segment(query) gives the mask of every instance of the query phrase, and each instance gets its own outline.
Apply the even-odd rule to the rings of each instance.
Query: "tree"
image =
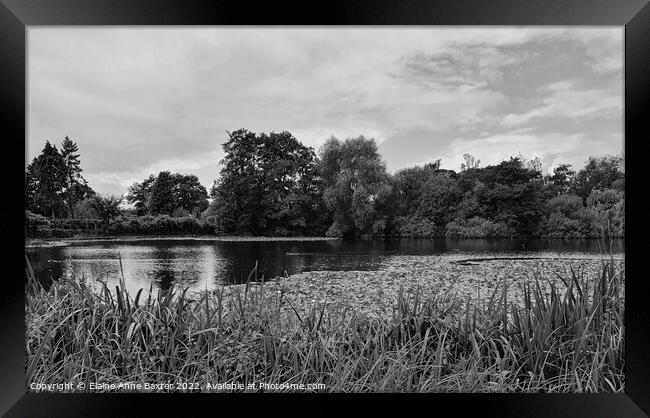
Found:
[[[169,171],[161,171],[152,185],[148,201],[148,209],[150,213],[155,215],[162,214],[171,215],[175,208],[174,199],[174,184],[172,176]]]
[[[76,200],[74,194],[75,190],[73,186],[78,182],[81,177],[80,156],[78,152],[78,146],[66,135],[62,143],[61,152],[64,168],[65,188],[68,212],[69,217],[74,217],[74,206]]]
[[[384,163],[381,159],[374,140],[361,137],[340,141],[332,136],[321,148],[321,171],[325,187],[323,197],[328,208],[333,214],[333,223],[328,231],[328,235],[341,236],[352,236],[379,232],[372,226],[386,224],[377,208],[389,197],[391,190],[388,174]]]
[[[424,166],[417,166],[400,170],[395,173],[391,180],[393,191],[393,201],[394,213],[402,215],[410,215],[416,212],[420,205],[420,201],[423,187],[440,169],[441,160],[439,159],[434,162],[425,164]]]
[[[318,204],[320,193],[320,179],[318,174],[315,154],[312,148],[304,146],[288,132],[256,134],[244,129],[231,132],[228,139],[223,145],[225,156],[221,163],[222,167],[219,179],[212,191],[214,198],[212,213],[217,212],[211,217],[217,220],[217,228],[224,233],[287,235],[308,233],[318,229],[321,222],[322,211]]]
[[[458,207],[458,212],[454,217],[466,219],[470,216],[476,216],[505,224],[509,228],[520,234],[528,234],[537,229],[537,224],[542,214],[543,192],[543,181],[541,173],[535,169],[528,168],[518,156],[495,165],[461,172],[458,179],[460,188],[464,196]]]
[[[593,190],[600,189],[609,189],[624,190],[624,183],[623,160],[622,156],[616,156],[607,155],[600,157],[590,157],[585,167],[576,174],[571,186],[571,191],[584,199],[582,200],[586,203],[587,199]]]
[[[480,168],[479,167],[481,161],[470,154],[466,153],[467,154],[463,154],[464,163],[461,163],[461,171],[465,171],[467,170]]]
[[[316,155],[313,149],[305,146],[288,132],[284,131],[279,133],[260,134],[261,142],[258,152],[259,158],[259,177],[263,186],[262,201],[262,226],[265,232],[274,235],[286,235],[290,233],[302,233],[307,232],[307,226],[314,221],[315,209],[318,210],[315,200],[320,198],[320,180],[317,169]]]
[[[66,183],[66,172],[64,159],[55,146],[47,141],[40,155],[35,158],[27,168],[26,173],[25,198],[26,208],[30,211],[53,217],[62,215],[64,211],[64,194]]]
[[[77,202],[91,196],[95,193],[88,185],[86,181],[81,175],[80,158],[77,145],[66,136],[62,143],[61,152],[47,141],[41,154],[35,158],[27,168],[25,182],[25,205],[27,209],[49,216],[74,216],[74,207]]]
[[[128,188],[126,198],[127,202],[134,204],[136,211],[138,215],[144,215],[147,211],[147,207],[152,187],[157,177],[152,174],[140,183],[135,183]]]
[[[594,215],[584,207],[582,198],[576,195],[568,194],[563,194],[554,197],[548,200],[545,205],[545,214],[540,221],[538,229],[538,234],[545,237],[552,238],[578,238],[591,237],[595,236],[594,223]]]
[[[90,205],[100,219],[102,219],[104,233],[108,233],[110,221],[116,217],[120,212],[119,205],[121,202],[121,198],[111,195],[107,196],[95,195],[90,200]]]
[[[624,236],[625,218],[624,195],[624,191],[612,189],[594,189],[587,198],[587,206],[594,217],[594,227],[598,229],[600,233],[606,237],[613,236],[621,237]]]
[[[565,194],[569,192],[573,179],[575,175],[575,171],[571,169],[571,164],[562,164],[554,168],[553,175],[548,178],[553,187],[554,194],[557,195]]]
[[[204,211],[208,206],[207,195],[208,197],[207,191],[203,185],[201,185],[196,175],[185,175],[176,173],[172,175],[173,193],[173,200],[175,209],[181,208],[190,213],[199,213]]]
[[[421,198],[417,210],[418,216],[427,218],[438,226],[444,226],[453,219],[453,215],[456,213],[458,204],[462,196],[461,192],[454,178],[445,173],[440,173],[433,176],[423,185],[422,189]]]
[[[246,234],[258,232],[257,223],[260,213],[260,203],[262,196],[262,186],[259,181],[259,164],[257,152],[260,144],[260,138],[253,133],[245,129],[241,129],[228,134],[228,139],[222,146],[225,156],[220,162],[222,167],[215,192],[214,203],[217,208],[217,229],[227,233]]]

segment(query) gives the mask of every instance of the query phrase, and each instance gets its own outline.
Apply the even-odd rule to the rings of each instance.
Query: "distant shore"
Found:
[[[149,236],[102,236],[63,238],[27,238],[25,241],[25,248],[36,247],[67,246],[73,243],[86,242],[108,242],[117,241],[124,242],[147,241],[185,241],[189,240],[200,241],[211,241],[234,242],[238,241],[247,242],[280,241],[322,241],[339,240],[339,238],[325,237],[298,237],[300,236],[286,237],[254,236],[211,236],[207,235],[199,236],[189,236],[167,235]]]

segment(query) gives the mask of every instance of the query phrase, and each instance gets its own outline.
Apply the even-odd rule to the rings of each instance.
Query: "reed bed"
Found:
[[[205,384],[227,383],[258,384],[321,384],[310,391],[368,392],[622,392],[624,388],[624,268],[605,257],[598,277],[571,272],[565,277],[557,276],[564,284],[560,290],[549,278],[536,276],[524,289],[523,303],[509,302],[507,286],[500,284],[489,297],[469,304],[444,294],[399,291],[390,318],[372,318],[351,310],[328,311],[323,303],[316,303],[306,312],[295,309],[282,291],[273,291],[263,282],[259,285],[225,286],[216,291],[192,296],[182,289],[165,292],[129,295],[122,276],[116,288],[89,286],[84,279],[62,279],[46,290],[38,284],[26,259],[26,373],[27,391],[32,384],[83,384],[87,392],[92,384],[185,384],[165,391],[210,391]]]

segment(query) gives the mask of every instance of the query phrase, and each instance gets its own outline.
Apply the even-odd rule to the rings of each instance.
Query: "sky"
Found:
[[[97,193],[122,195],[130,185],[162,170],[196,175],[208,190],[219,174],[222,148],[228,132],[243,128],[256,132],[288,131],[316,151],[332,135],[340,139],[362,136],[375,139],[390,172],[440,159],[442,168],[458,170],[466,152],[481,160],[481,166],[495,164],[512,156],[540,157],[545,172],[564,162],[580,169],[590,155],[621,154],[623,150],[623,27],[391,27],[28,27],[27,98],[27,164],[40,153],[47,139],[58,146],[66,135],[78,144],[84,176]]]

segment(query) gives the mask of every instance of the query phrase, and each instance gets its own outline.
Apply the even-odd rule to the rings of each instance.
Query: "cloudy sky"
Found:
[[[464,153],[470,153],[482,160],[482,166],[498,162],[510,156],[540,157],[546,171],[565,161],[581,168],[589,155],[615,154],[623,151],[623,27],[446,27],[214,28],[123,28],[113,27],[81,28],[29,27],[28,32],[28,162],[42,150],[46,139],[58,145],[66,134],[79,145],[85,177],[98,193],[122,194],[130,184],[162,170],[196,174],[208,189],[218,174],[226,132],[242,128],[260,132],[288,130],[302,142],[317,149],[331,134],[342,139],[362,135],[375,138],[390,172],[441,158],[443,167],[458,170]]]

